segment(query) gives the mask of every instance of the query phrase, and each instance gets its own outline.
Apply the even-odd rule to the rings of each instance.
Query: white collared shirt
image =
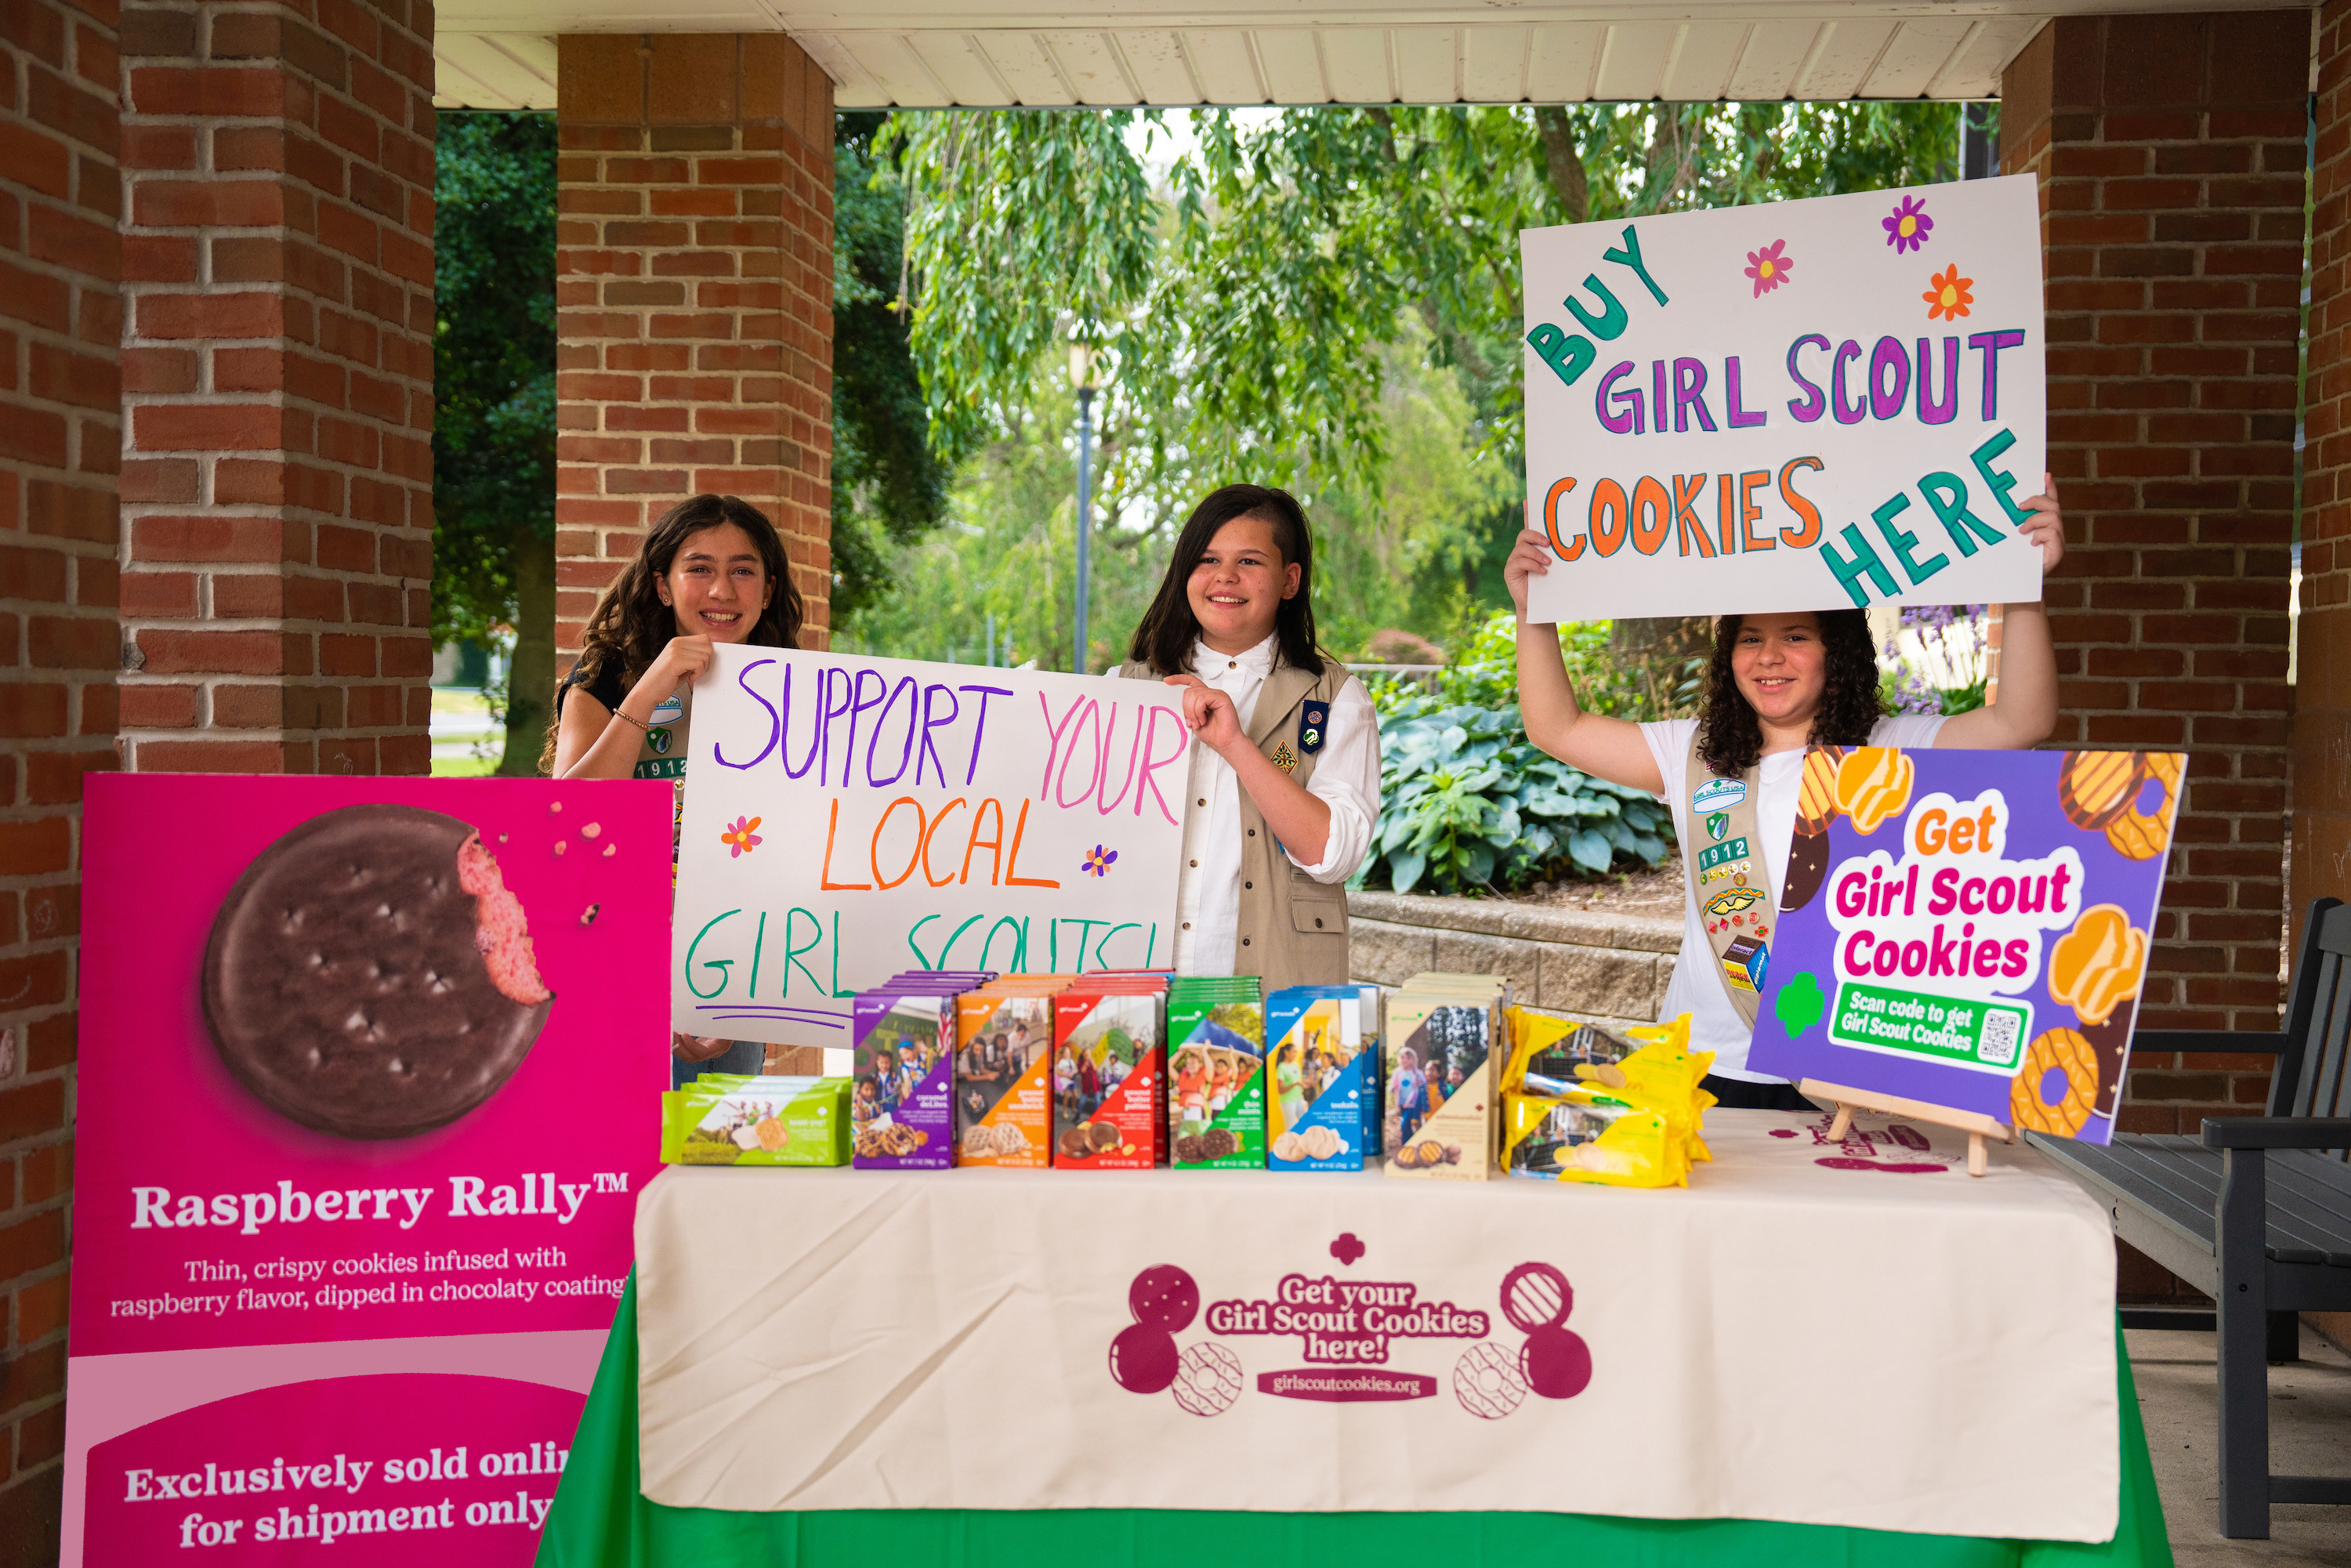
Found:
[[[1204,744],[1193,749],[1187,789],[1173,962],[1179,975],[1228,975],[1235,972],[1242,845],[1238,775],[1227,761]],[[1311,864],[1283,852],[1304,873],[1322,883],[1343,883],[1364,861],[1380,809],[1380,762],[1376,715],[1363,684],[1350,676],[1332,701],[1325,739],[1306,789],[1329,808],[1331,818],[1323,859]],[[1221,654],[1199,641],[1192,651],[1192,673],[1232,699],[1242,729],[1249,728],[1259,693],[1272,670],[1278,643],[1273,637],[1238,655]]]

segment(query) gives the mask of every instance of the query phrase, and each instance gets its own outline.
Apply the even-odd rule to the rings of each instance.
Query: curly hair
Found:
[[[617,672],[623,688],[632,685],[653,664],[678,630],[674,610],[662,600],[659,590],[680,550],[695,533],[732,523],[748,537],[774,591],[746,641],[758,645],[796,647],[805,614],[802,599],[792,580],[784,545],[773,523],[764,513],[737,497],[705,493],[678,503],[653,523],[636,554],[600,597],[583,633],[581,655],[559,686],[592,685],[609,671]],[[557,717],[549,723],[540,764],[542,773],[552,772],[560,713],[559,699]]]
[[[1857,609],[1822,612],[1816,615],[1824,657],[1824,686],[1808,737],[1814,745],[1865,746],[1883,710],[1875,653],[1865,612]],[[1719,777],[1736,778],[1756,764],[1761,754],[1762,736],[1756,712],[1738,687],[1731,661],[1745,616],[1726,613],[1719,622],[1705,677],[1699,714],[1698,756]]]

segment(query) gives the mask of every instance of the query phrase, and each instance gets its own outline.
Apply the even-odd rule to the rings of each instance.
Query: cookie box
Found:
[[[1176,1169],[1261,1169],[1265,1163],[1264,1012],[1257,977],[1176,979],[1167,996],[1168,1118],[1172,1164]]]
[[[1387,1103],[1383,1121],[1383,1170],[1388,1175],[1411,1178],[1485,1180],[1494,1174],[1499,1147],[1499,1072],[1506,1057],[1501,1009],[1491,992],[1481,998],[1458,989],[1420,992],[1408,984],[1388,1005]]]
[[[695,1092],[701,1086],[665,1093],[662,1152],[664,1163],[695,1165],[838,1166],[850,1161],[850,1080],[804,1077],[759,1077],[713,1085],[713,1092]]]
[[[953,1081],[956,1003],[954,994],[870,992],[853,998],[852,1016],[854,1074],[852,1107],[853,1162],[858,1168],[903,1169],[948,1169],[955,1146]]]
[[[1049,1085],[1053,1105],[1055,1169],[1149,1169],[1166,1161],[1161,1082],[1164,1073],[1163,992],[1149,977],[1123,981],[1090,976],[1052,998],[1053,1051]]]
[[[1047,1082],[1051,1061],[1051,994],[1009,994],[990,986],[958,998],[957,1044],[955,1071],[956,1162],[960,1166],[1042,1169],[1050,1166],[1052,1132]]]
[[[1293,987],[1276,990],[1266,1001],[1268,1099],[1268,1169],[1362,1173],[1375,1126],[1367,1124],[1365,1101],[1376,1098],[1370,1081],[1363,990],[1354,987]]]

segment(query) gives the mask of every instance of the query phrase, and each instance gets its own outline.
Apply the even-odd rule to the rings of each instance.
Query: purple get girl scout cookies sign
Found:
[[[1749,1064],[1760,1071],[1837,1084],[1990,1116],[2016,1127],[2106,1144],[2112,1132],[2186,760],[2182,754],[1814,747],[1807,754],[1777,932],[1761,932],[1771,954]],[[1740,924],[1741,889],[1728,885],[1701,903],[1705,919]]]
[[[848,1049],[851,996],[908,969],[1085,972],[1169,965],[1191,740],[1176,691],[1164,684],[750,646],[725,647],[694,690],[671,971],[675,1028],[692,1034]]]
[[[529,1563],[629,1269],[635,1192],[659,1169],[653,1098],[667,1081],[666,951],[672,808],[664,783],[97,774],[89,782],[62,1560],[66,1564],[308,1563],[518,1566]]]
[[[1533,580],[1533,621],[2037,600],[2039,554],[2016,536],[2023,499],[2040,492],[2044,463],[2043,314],[2037,196],[2029,175],[1522,231],[1529,527],[1545,530],[1563,567]]]

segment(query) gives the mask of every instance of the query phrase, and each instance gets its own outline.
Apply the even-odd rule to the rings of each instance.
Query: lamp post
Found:
[[[1071,374],[1078,398],[1078,440],[1075,536],[1075,595],[1073,673],[1088,674],[1088,611],[1090,582],[1091,461],[1091,407],[1094,395],[1092,350],[1081,343],[1071,350]]]

